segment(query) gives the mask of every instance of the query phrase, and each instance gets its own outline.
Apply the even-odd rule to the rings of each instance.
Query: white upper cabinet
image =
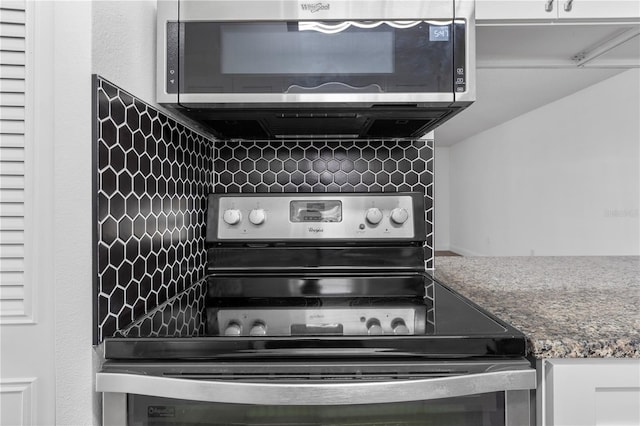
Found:
[[[562,20],[587,21],[617,20],[624,21],[640,21],[640,0],[476,0],[476,20],[478,24],[486,23],[534,21],[546,21],[550,22]]]
[[[536,20],[551,20],[557,18],[557,13],[555,5],[555,0],[476,0],[476,20],[478,24],[484,21]]]
[[[575,67],[632,68],[640,66],[640,0],[476,0],[477,48],[477,68],[571,68]]]
[[[588,20],[597,19],[620,19],[622,20],[631,19],[640,20],[640,0],[565,0],[557,1],[556,8],[560,19]]]

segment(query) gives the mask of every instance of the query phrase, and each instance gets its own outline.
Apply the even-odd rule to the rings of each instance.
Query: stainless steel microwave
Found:
[[[157,102],[176,108],[208,127],[221,138],[377,138],[422,136],[475,101],[475,81],[474,0],[319,0],[158,0]]]

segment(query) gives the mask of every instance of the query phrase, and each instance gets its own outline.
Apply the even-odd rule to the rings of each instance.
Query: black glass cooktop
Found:
[[[150,319],[147,324],[121,332],[122,337],[109,338],[104,341],[105,357],[109,359],[194,360],[248,360],[318,358],[424,359],[513,358],[526,356],[526,340],[523,334],[425,273],[395,273],[377,274],[356,273],[348,274],[317,273],[310,275],[293,275],[270,273],[250,275],[212,274],[202,284],[200,309],[197,316],[202,324],[181,328],[167,326],[167,322]],[[191,298],[193,305],[169,319],[169,324],[196,310],[197,301]],[[171,317],[173,307],[167,312],[158,312],[162,317]]]

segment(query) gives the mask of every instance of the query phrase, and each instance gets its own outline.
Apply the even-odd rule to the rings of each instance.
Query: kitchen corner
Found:
[[[85,2],[0,0],[0,360],[0,425],[177,424],[172,396],[204,411],[199,424],[226,424],[244,415],[245,424],[277,423],[338,424],[326,416],[345,417],[347,424],[383,424],[458,425],[640,425],[640,0],[409,0],[402,2],[275,0],[122,0]],[[207,303],[231,304],[233,297],[208,298],[210,288],[239,288],[236,275],[219,280],[208,267],[240,247],[254,254],[285,245],[276,239],[271,247],[247,241],[207,242],[208,196],[266,194],[273,200],[288,193],[340,194],[366,193],[370,202],[404,192],[424,193],[424,206],[409,216],[424,221],[426,238],[408,244],[423,286],[388,267],[389,259],[403,259],[390,243],[355,246],[381,252],[379,271],[350,281],[343,278],[353,273],[334,253],[330,271],[287,274],[275,287],[320,292],[315,275],[326,274],[333,289],[389,292],[408,289],[417,297],[420,336],[394,314],[357,315],[360,336],[341,335],[340,323],[315,316],[287,323],[299,336],[269,336],[264,318],[227,322],[207,336]],[[235,47],[227,58],[249,74],[225,86],[214,104],[202,103],[202,92],[208,72],[175,72],[191,78],[168,100],[159,95],[176,82],[164,56],[169,50],[161,11],[168,5],[199,22],[242,18],[220,12],[228,7],[255,25],[272,17],[284,30],[267,39],[262,24],[251,38],[244,25],[225,27],[230,40],[261,54],[242,56]],[[343,74],[359,74],[343,83],[307,78],[323,62],[270,60],[284,44],[303,59],[338,50]],[[371,205],[359,209],[358,232],[386,227],[393,232],[407,226],[393,219],[395,208]],[[256,204],[241,211],[232,205],[217,216],[240,212],[246,230],[272,224],[276,213]],[[169,342],[183,348],[208,347],[208,358],[186,359],[154,348],[141,357],[138,342]],[[368,47],[348,54],[353,44],[322,41],[343,26],[321,24],[335,16]],[[190,57],[196,70],[213,53],[209,36],[195,32]],[[279,82],[292,64],[306,82],[271,91],[263,82]],[[108,341],[130,342],[131,359],[108,359]],[[308,347],[285,347],[294,357],[287,358],[272,341],[304,340]],[[294,50],[296,37],[303,33],[320,48]],[[416,72],[383,72],[393,57]],[[309,223],[330,209],[308,202]],[[345,261],[363,258],[345,237]],[[414,49],[432,47],[436,55],[396,48],[395,39]],[[331,399],[319,402],[312,384],[326,390]],[[234,357],[216,359],[210,352],[228,348]],[[446,67],[421,64],[417,60],[448,60]],[[208,3],[217,5],[208,17],[197,11]],[[376,357],[361,356],[367,343]],[[463,256],[437,256],[441,249]],[[326,232],[309,225],[308,234]],[[163,356],[177,367],[168,371]],[[284,20],[283,7],[294,13]]]

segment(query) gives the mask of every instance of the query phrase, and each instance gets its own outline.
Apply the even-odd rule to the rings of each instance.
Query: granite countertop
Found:
[[[601,357],[640,358],[640,256],[617,257],[436,257],[434,262],[436,278],[526,334],[530,344],[530,350],[536,358],[566,358]]]

